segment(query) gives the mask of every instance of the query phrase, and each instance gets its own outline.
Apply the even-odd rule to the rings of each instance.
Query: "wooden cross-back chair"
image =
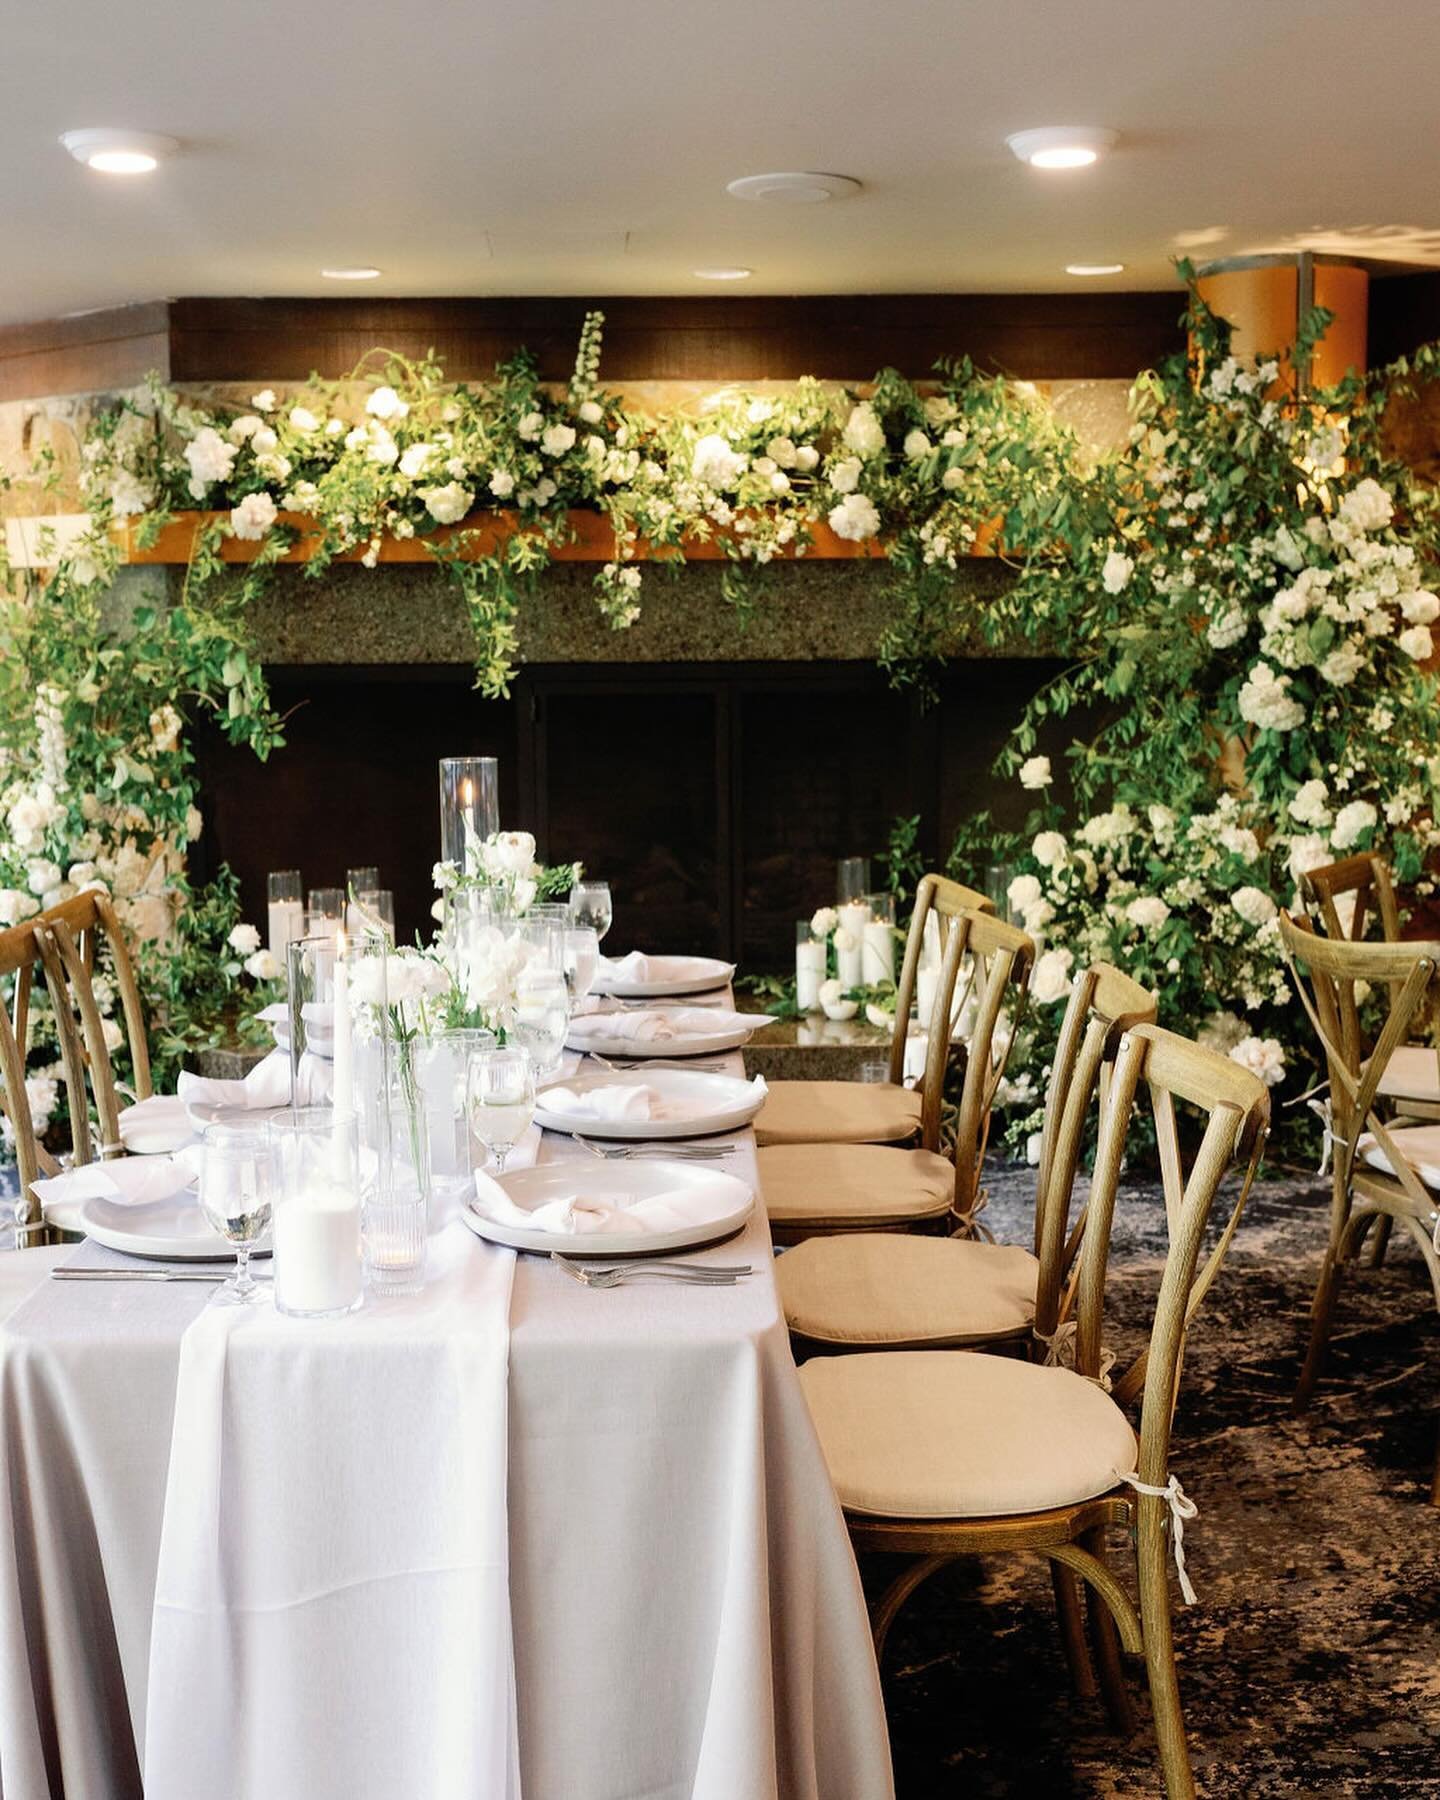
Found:
[[[1440,1194],[1440,1126],[1398,1124],[1380,1110],[1387,1073],[1417,1016],[1433,1004],[1440,982],[1440,942],[1356,943],[1320,938],[1306,923],[1281,912],[1280,931],[1293,982],[1325,1056],[1330,1081],[1332,1164],[1332,1190],[1327,1248],[1312,1307],[1310,1339],[1296,1392],[1297,1407],[1307,1407],[1324,1362],[1338,1294],[1347,1264],[1356,1260],[1368,1233],[1398,1225],[1412,1236],[1425,1262],[1436,1304],[1440,1309]],[[1392,997],[1387,1018],[1372,1047],[1365,1044],[1355,992],[1357,982],[1387,986]],[[1440,1451],[1439,1447],[1430,1498],[1440,1506]]]
[[[996,1030],[1006,1012],[1013,1023],[1022,1010],[1035,946],[1024,933],[989,914],[962,909],[952,917],[928,1030],[925,1075],[914,1097],[921,1137],[919,1149],[867,1142],[763,1143],[758,1153],[760,1178],[774,1235],[782,1244],[845,1231],[939,1229],[957,1216],[966,1226],[976,1208],[984,1129],[1014,1032]],[[952,1004],[962,967],[981,969],[975,981],[974,1014],[959,1105],[953,1156],[941,1155]],[[874,1090],[861,1083],[836,1083],[845,1095],[862,1096]]]
[[[888,1081],[874,1084],[839,1081],[782,1080],[772,1083],[765,1103],[755,1121],[757,1141],[760,1145],[814,1143],[890,1143],[912,1140],[921,1126],[919,1091],[903,1086],[910,1011],[915,998],[929,919],[938,920],[943,965],[953,922],[963,914],[993,911],[987,897],[939,874],[926,874],[919,883],[896,993],[896,1021],[889,1052]]]
[[[1228,1251],[1261,1153],[1269,1118],[1269,1095],[1257,1077],[1228,1059],[1149,1024],[1124,1033],[1101,1111],[1100,1135],[1079,1256],[1073,1369],[980,1352],[926,1350],[815,1357],[799,1373],[857,1549],[900,1553],[913,1559],[873,1608],[877,1655],[898,1609],[927,1577],[957,1556],[1007,1551],[1041,1555],[1086,1584],[1101,1690],[1118,1725],[1134,1723],[1119,1649],[1145,1658],[1166,1791],[1173,1800],[1194,1795],[1174,1661],[1167,1564],[1171,1550],[1183,1572],[1181,1530],[1194,1511],[1169,1468],[1170,1444],[1186,1331]],[[1159,1145],[1169,1245],[1149,1342],[1107,1393],[1103,1297],[1113,1220],[1128,1131],[1141,1083],[1147,1087]],[[1236,1205],[1202,1267],[1203,1241],[1221,1179],[1236,1162],[1245,1167]],[[1107,1562],[1106,1531],[1128,1526],[1135,1549],[1138,1609]],[[1177,1123],[1176,1102],[1199,1109],[1205,1129],[1186,1176]],[[1139,1443],[1123,1407],[1139,1400]]]
[[[1328,938],[1359,941],[1374,935],[1369,927],[1378,926],[1380,939],[1392,942],[1400,937],[1399,911],[1388,866],[1377,854],[1365,852],[1303,873],[1300,878],[1301,893],[1308,908],[1316,914]]]

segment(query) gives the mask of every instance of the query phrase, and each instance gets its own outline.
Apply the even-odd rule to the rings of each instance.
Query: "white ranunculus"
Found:
[[[864,459],[884,451],[885,446],[884,429],[870,402],[861,402],[853,408],[842,431],[842,440],[847,447]]]
[[[423,474],[435,453],[435,448],[431,443],[422,442],[408,446],[400,456],[398,465],[400,473],[410,479],[414,479]]]
[[[1431,592],[1422,589],[1400,596],[1399,602],[1402,613],[1407,622],[1415,624],[1431,624],[1440,616],[1440,598]]]
[[[782,471],[777,469],[770,477],[769,484],[772,492],[778,496],[785,494],[790,490],[791,484],[789,476]]]
[[[393,387],[382,385],[373,390],[366,400],[365,410],[371,416],[382,421],[398,420],[405,417],[410,409],[408,403],[404,402]]]
[[[474,504],[474,493],[456,480],[443,486],[428,488],[420,491],[421,497],[432,517],[440,524],[453,524],[464,518]]]
[[[587,399],[581,403],[578,409],[578,416],[583,423],[593,426],[601,423],[604,416],[603,407],[597,402],[592,399]]]
[[[709,434],[697,440],[692,455],[692,474],[696,480],[718,490],[733,490],[746,468],[747,458],[735,451],[725,438],[717,434]]]
[[[796,466],[798,454],[797,448],[793,440],[787,436],[776,436],[767,443],[765,452],[772,462],[782,469],[788,469]]]
[[[1147,931],[1158,930],[1170,916],[1170,907],[1157,895],[1141,895],[1130,901],[1126,908],[1125,916],[1130,923]]]
[[[1042,867],[1053,870],[1059,868],[1067,857],[1067,844],[1063,833],[1053,830],[1039,832],[1031,845],[1031,854]]]
[[[908,432],[903,442],[904,455],[910,460],[918,460],[929,454],[933,447],[929,436],[922,430],[915,428]]]
[[[576,441],[576,433],[573,427],[562,423],[555,423],[546,428],[541,437],[541,447],[543,452],[549,456],[556,457],[563,455],[573,447]]]
[[[1073,987],[1069,973],[1074,961],[1074,953],[1067,949],[1055,948],[1043,952],[1036,960],[1031,978],[1030,991],[1033,1000],[1041,1004],[1052,1004],[1068,997]]]
[[[1390,524],[1394,513],[1393,500],[1387,491],[1372,478],[1366,477],[1342,499],[1339,508],[1339,516],[1360,532],[1380,531]]]
[[[1020,786],[1028,790],[1040,790],[1051,784],[1052,778],[1051,764],[1048,756],[1038,755],[1029,758],[1022,764],[1019,773]]]
[[[267,982],[279,979],[284,973],[279,957],[267,947],[260,947],[247,957],[243,965],[246,973],[256,981]]]
[[[1318,672],[1323,680],[1335,686],[1348,686],[1366,665],[1366,658],[1362,653],[1350,646],[1341,646],[1329,652],[1319,666]]]
[[[847,495],[854,492],[862,475],[863,467],[858,457],[845,457],[828,469],[828,476],[831,487],[840,494]]]
[[[852,493],[829,512],[828,523],[838,537],[851,541],[862,541],[873,537],[880,529],[880,515],[872,500],[860,493]]]
[[[1288,804],[1288,813],[1298,824],[1324,828],[1329,825],[1330,819],[1328,788],[1323,779],[1313,778],[1302,783]]]
[[[1246,1036],[1229,1051],[1229,1057],[1258,1076],[1267,1087],[1272,1087],[1284,1080],[1285,1060],[1282,1046],[1277,1039]]]
[[[382,428],[378,428],[370,435],[366,448],[367,459],[383,467],[393,466],[398,462],[400,454],[399,447],[389,432]]]
[[[226,435],[233,444],[239,446],[245,443],[264,427],[264,421],[254,414],[237,417],[227,428]]]
[[[317,415],[305,407],[297,405],[291,409],[288,415],[288,422],[295,431],[307,435],[321,428],[321,422]]]
[[[812,473],[819,463],[819,452],[813,445],[804,444],[797,447],[795,454],[795,466],[803,473]]]
[[[1114,595],[1119,594],[1128,584],[1132,576],[1134,565],[1132,559],[1119,550],[1112,550],[1107,554],[1102,570],[1102,585],[1106,593]]]
[[[515,487],[515,476],[507,470],[496,468],[491,471],[489,482],[489,490],[496,498],[503,499],[509,498],[513,494]]]
[[[487,873],[494,875],[508,874],[531,875],[535,871],[536,840],[529,832],[504,831],[493,834],[481,847],[482,865]]]
[[[260,933],[254,925],[247,922],[240,922],[232,929],[227,938],[228,945],[242,956],[249,956],[259,949],[261,942]]]
[[[1007,888],[1007,899],[1012,910],[1017,913],[1023,913],[1034,907],[1042,901],[1043,891],[1040,881],[1034,874],[1026,873],[1013,878]]]
[[[1245,923],[1255,928],[1265,925],[1275,918],[1277,910],[1274,900],[1263,890],[1254,886],[1245,886],[1235,891],[1231,898],[1232,908]]]
[[[1357,800],[1347,804],[1338,811],[1331,837],[1332,846],[1339,851],[1353,847],[1362,835],[1374,827],[1378,819],[1377,808],[1369,801]]]
[[[277,449],[279,440],[275,431],[268,426],[262,425],[251,435],[251,448],[257,457],[268,457]]]
[[[59,886],[62,881],[62,871],[55,862],[44,858],[36,858],[27,865],[26,876],[27,884],[33,894],[42,896],[47,890]]]
[[[1238,694],[1238,707],[1242,718],[1262,729],[1285,731],[1293,729],[1305,719],[1304,707],[1289,696],[1290,676],[1278,674],[1264,661],[1254,664]]]
[[[813,937],[821,939],[828,937],[838,927],[838,911],[832,907],[822,907],[813,914],[810,923],[810,929]]]
[[[520,416],[516,428],[518,436],[528,441],[532,441],[539,438],[545,426],[544,415],[536,410]]]
[[[1408,657],[1417,662],[1426,661],[1434,652],[1434,641],[1430,626],[1423,624],[1417,624],[1408,627],[1400,633],[1396,641],[1401,651]]]
[[[192,495],[197,498],[202,497],[206,489],[214,483],[228,479],[232,472],[236,456],[236,446],[228,443],[211,427],[204,427],[186,444],[183,454],[190,471],[190,486]]]
[[[262,491],[245,497],[231,512],[230,517],[232,532],[236,538],[253,541],[263,539],[273,526],[278,515],[278,509],[270,494]]]

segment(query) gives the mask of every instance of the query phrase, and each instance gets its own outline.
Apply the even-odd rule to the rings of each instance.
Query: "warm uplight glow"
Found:
[[[95,171],[115,175],[130,176],[154,172],[162,158],[179,149],[178,140],[160,134],[133,132],[115,128],[85,128],[62,133],[60,141],[75,159]]]
[[[378,278],[382,272],[379,268],[371,266],[356,266],[354,267],[329,267],[320,269],[320,273],[323,278],[341,281],[362,281]]]
[[[735,281],[749,278],[753,273],[752,269],[744,267],[721,267],[697,267],[693,272],[697,278],[713,281]]]
[[[1080,277],[1093,277],[1113,275],[1124,271],[1125,265],[1119,262],[1113,263],[1074,263],[1065,265],[1065,272],[1070,275]]]

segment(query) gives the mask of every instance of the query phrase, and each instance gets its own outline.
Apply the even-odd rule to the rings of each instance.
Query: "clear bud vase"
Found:
[[[354,1092],[365,1263],[368,1286],[378,1296],[416,1293],[423,1287],[431,1177],[425,1102],[419,1079],[417,1037],[407,1026],[402,1007],[390,1004],[385,971],[390,950],[387,939],[366,937],[347,946],[348,986],[354,1030]]]

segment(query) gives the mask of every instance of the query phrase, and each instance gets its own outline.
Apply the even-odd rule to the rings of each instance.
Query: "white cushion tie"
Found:
[[[1044,1366],[1051,1367],[1059,1366],[1076,1372],[1076,1348],[1078,1336],[1078,1320],[1071,1319],[1064,1322],[1052,1333],[1033,1332],[1034,1340],[1047,1346]],[[1082,1377],[1091,1381],[1107,1394],[1112,1391],[1111,1373],[1117,1360],[1114,1353],[1102,1348],[1099,1375]]]
[[[1185,1522],[1198,1517],[1198,1506],[1183,1491],[1178,1477],[1172,1473],[1165,1488],[1141,1482],[1136,1475],[1116,1471],[1116,1477],[1139,1493],[1164,1500],[1168,1506],[1172,1523],[1172,1546],[1182,1597],[1187,1605],[1197,1604],[1197,1596],[1188,1575],[1183,1543]]]

